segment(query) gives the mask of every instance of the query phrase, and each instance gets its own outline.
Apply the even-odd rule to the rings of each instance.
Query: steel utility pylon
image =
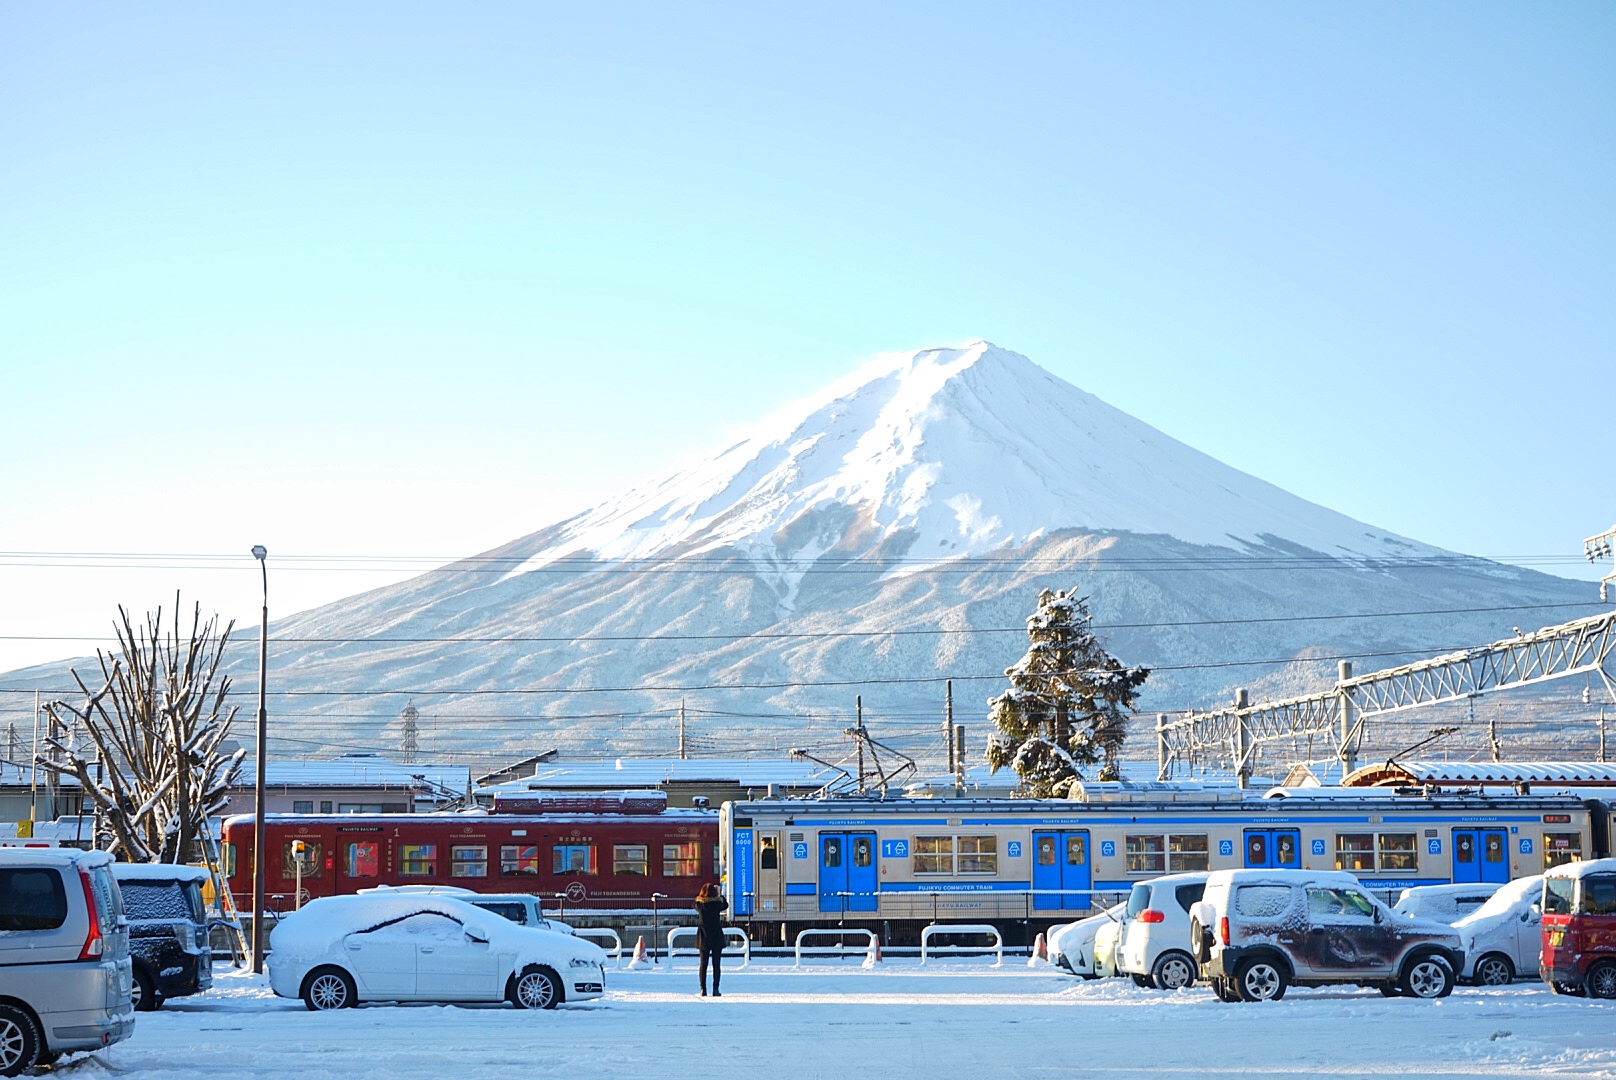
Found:
[[[1263,744],[1300,737],[1331,737],[1344,770],[1354,769],[1365,722],[1378,716],[1581,674],[1599,673],[1608,691],[1616,696],[1616,682],[1606,665],[1616,644],[1615,611],[1546,628],[1484,646],[1355,677],[1348,662],[1341,665],[1340,678],[1332,690],[1304,697],[1247,705],[1242,690],[1234,706],[1170,721],[1159,716],[1157,726],[1159,779],[1170,779],[1175,763],[1229,764],[1244,787]]]

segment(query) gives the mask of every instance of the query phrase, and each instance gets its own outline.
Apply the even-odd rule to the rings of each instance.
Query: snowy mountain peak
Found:
[[[1192,543],[1242,549],[1281,542],[1351,560],[1443,554],[1432,548],[1374,529],[1228,467],[1065,382],[1018,354],[981,340],[963,346],[882,355],[817,396],[779,411],[734,445],[528,538],[537,545],[514,575],[539,568],[562,557],[637,560],[737,549],[777,582],[788,605],[792,579],[822,557],[851,558],[876,553],[907,570],[1027,543],[1059,529],[1164,534]]]

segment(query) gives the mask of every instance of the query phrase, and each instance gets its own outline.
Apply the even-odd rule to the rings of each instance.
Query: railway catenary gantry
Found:
[[[1173,720],[1157,719],[1158,779],[1170,779],[1177,764],[1228,764],[1243,782],[1266,743],[1299,739],[1328,739],[1348,772],[1354,765],[1366,722],[1374,718],[1432,704],[1455,701],[1575,675],[1596,674],[1616,696],[1616,678],[1607,666],[1616,643],[1616,611],[1545,628],[1480,647],[1353,677],[1350,664],[1343,663],[1336,686],[1327,692],[1249,705],[1241,694],[1234,705]]]
[[[1566,795],[1395,794],[1382,789],[1322,789],[1320,794],[1291,793],[1281,800],[1216,789],[1188,797],[1163,791],[1134,801],[923,799],[768,800],[725,803],[719,814],[723,884],[734,917],[758,942],[792,941],[800,928],[841,926],[874,929],[886,944],[911,944],[929,922],[994,923],[1011,943],[1024,943],[1048,925],[1084,916],[1126,895],[1133,883],[1171,872],[1256,866],[1351,870],[1371,889],[1388,892],[1421,884],[1516,879],[1561,862],[1600,856],[1610,851],[1611,807],[1602,801]]]

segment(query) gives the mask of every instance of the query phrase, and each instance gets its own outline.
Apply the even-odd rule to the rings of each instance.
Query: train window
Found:
[[[486,845],[451,845],[451,877],[480,878],[488,876],[488,849]]]
[[[842,857],[840,840],[834,837],[825,839],[822,846],[822,863],[827,868],[836,868],[842,866]]]
[[[1036,864],[1040,866],[1056,866],[1056,846],[1054,837],[1050,836],[1039,837],[1036,849]]]
[[[283,842],[283,878],[294,879],[298,872],[298,865],[301,861],[301,876],[306,879],[319,879],[323,874],[322,844],[318,841],[301,837],[303,849],[301,856],[294,853],[293,846],[294,841]]]
[[[1336,834],[1336,849],[1335,868],[1339,870],[1358,871],[1375,871],[1375,834]]]
[[[569,874],[592,875],[597,872],[595,845],[553,845],[553,874]]]
[[[914,839],[913,870],[915,874],[952,874],[954,870],[953,863],[953,838],[949,836],[919,836]]]
[[[644,876],[648,875],[648,845],[613,845],[613,859],[614,875],[623,875]]]
[[[228,877],[234,877],[236,873],[237,859],[237,845],[233,843],[224,843],[222,847],[223,876]]]
[[[759,868],[765,870],[778,870],[778,837],[771,835],[766,835],[761,838],[759,854]]]
[[[872,863],[872,846],[870,840],[865,837],[857,837],[854,841],[854,849],[853,866],[858,867],[869,867]]]
[[[1582,860],[1582,839],[1580,833],[1556,833],[1544,832],[1543,837],[1544,869],[1562,864]]]
[[[997,836],[987,836],[962,836],[958,838],[958,873],[997,874]]]
[[[379,876],[379,844],[375,842],[350,842],[345,845],[344,858],[344,867],[345,875],[350,878],[371,878]]]
[[[539,862],[538,847],[534,845],[502,845],[500,849],[500,875],[505,876],[519,875],[524,876],[536,876],[539,872]]]
[[[403,844],[400,848],[400,877],[427,877],[436,876],[437,844]]]
[[[1166,862],[1165,838],[1157,833],[1147,835],[1129,835],[1125,836],[1126,868],[1128,873],[1164,873]]]
[[[1209,869],[1209,849],[1208,836],[1204,834],[1184,834],[1168,836],[1168,872],[1201,871]]]
[[[1505,860],[1504,851],[1505,847],[1503,837],[1500,833],[1490,831],[1484,834],[1483,853],[1483,862],[1491,864],[1502,864]]]
[[[1379,837],[1379,869],[1383,871],[1402,870],[1418,870],[1418,860],[1415,833],[1381,833]]]
[[[701,875],[700,865],[701,843],[697,841],[663,844],[663,867],[664,877],[695,877]]]
[[[292,813],[303,814],[312,814],[314,804],[312,800],[293,800]]]

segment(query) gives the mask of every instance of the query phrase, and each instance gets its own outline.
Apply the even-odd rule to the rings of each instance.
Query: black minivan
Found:
[[[166,998],[193,995],[209,989],[212,983],[212,955],[209,940],[209,925],[201,890],[209,875],[205,869],[182,865],[117,863],[112,867],[123,898],[124,912],[128,920],[134,987],[132,996],[137,1010],[156,1010]]]

